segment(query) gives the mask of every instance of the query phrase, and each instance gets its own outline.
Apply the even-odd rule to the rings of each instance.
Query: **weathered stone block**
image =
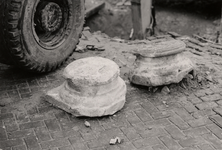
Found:
[[[119,76],[120,71],[118,65],[114,62],[108,59],[103,58],[99,57],[91,57],[77,60],[67,66],[64,71],[63,75],[67,80],[60,86],[52,90],[47,93],[46,100],[56,106],[76,116],[85,116],[94,117],[108,115],[112,115],[123,107],[125,103],[126,87],[125,83]]]
[[[154,86],[167,85],[173,83],[177,83],[181,81],[186,75],[194,69],[194,65],[190,59],[185,56],[184,52],[183,52],[186,46],[184,42],[176,40],[169,40],[171,41],[166,41],[158,43],[154,43],[145,47],[144,47],[134,53],[137,57],[137,58],[134,64],[134,68],[130,72],[129,78],[132,83],[140,85],[149,86]]]

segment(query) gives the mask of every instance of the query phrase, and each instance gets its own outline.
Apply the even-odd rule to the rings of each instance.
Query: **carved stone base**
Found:
[[[134,64],[134,69],[131,70],[129,78],[132,83],[140,85],[149,86],[156,86],[167,85],[173,83],[178,83],[190,72],[194,69],[194,65],[190,59],[186,57],[183,51],[185,49],[185,45],[183,42],[175,40],[170,40],[172,41],[166,41],[164,42],[151,45],[151,47],[149,44],[147,51],[145,48],[140,51],[136,52],[137,58]],[[169,46],[172,44],[172,47]]]
[[[46,100],[56,106],[76,116],[81,116],[96,117],[100,116],[111,115],[118,111],[123,107],[125,103],[126,87],[125,83],[119,76],[120,71],[118,65],[111,60],[99,57],[90,57],[75,61],[66,68],[64,72],[64,76],[67,80],[60,86],[52,90],[47,93]]]

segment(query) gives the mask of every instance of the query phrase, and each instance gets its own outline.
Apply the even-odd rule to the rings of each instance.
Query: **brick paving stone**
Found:
[[[74,137],[70,137],[68,138],[71,144],[74,145],[77,143],[83,143],[84,141],[82,137],[80,136],[72,136]]]
[[[0,141],[6,140],[7,139],[7,135],[5,129],[6,128],[2,126],[2,128],[0,125]]]
[[[190,137],[184,140],[180,140],[179,143],[182,147],[190,147],[202,144],[205,144],[207,142],[201,137]]]
[[[210,116],[210,120],[212,121],[221,128],[222,128],[222,117],[218,115],[213,115],[215,116]]]
[[[31,129],[26,129],[28,130],[23,130],[12,132],[6,133],[8,134],[8,138],[11,139],[20,138],[29,136],[33,136],[34,134],[33,130]]]
[[[165,129],[171,136],[173,139],[178,140],[182,140],[186,138],[186,137],[180,129],[179,131],[179,128],[177,126],[173,125],[168,125],[170,126],[166,126]]]
[[[148,138],[138,139],[134,141],[133,140],[133,145],[138,149],[149,146],[153,146],[161,144],[161,143],[158,139],[153,137],[154,138]]]
[[[211,132],[205,127],[196,127],[198,128],[187,129],[189,130],[185,130],[182,132],[188,136],[196,137],[201,135],[204,134]]]
[[[222,98],[220,94],[214,94],[212,95],[208,95],[203,97],[199,97],[204,101],[206,102],[210,101],[214,101],[221,100]]]
[[[108,146],[109,144],[110,139],[111,139],[113,138],[105,137],[98,137],[98,138],[87,142],[87,146],[91,149],[101,147]],[[73,144],[71,145],[76,145],[77,144],[82,142],[76,142],[76,139],[75,142],[72,142],[72,140],[69,141]]]
[[[148,102],[144,103],[141,105],[149,114],[150,114],[154,112],[158,112],[158,110],[152,103]]]
[[[12,150],[12,148],[8,147],[8,148],[3,149],[5,150]]]
[[[77,136],[81,136],[79,132],[71,129],[67,130],[65,130],[54,132],[51,133],[51,137],[54,139],[58,139],[63,138]]]
[[[222,106],[222,100],[220,100],[216,101],[217,104],[221,106]]]
[[[169,150],[165,145],[161,144],[157,145],[156,145],[152,147],[153,149],[154,150]]]
[[[59,122],[70,122],[70,121],[69,117],[67,113],[63,111],[60,112],[56,113],[55,112],[55,116]]]
[[[12,113],[3,113],[1,114],[0,115],[0,120],[2,120],[9,119],[14,117]]]
[[[29,116],[25,113],[18,113],[20,114],[16,114],[16,120],[18,124],[25,123],[29,122]]]
[[[188,147],[180,149],[181,150],[201,150],[195,146],[191,146],[193,147]]]
[[[38,144],[38,140],[36,136],[31,136],[24,138],[24,139],[28,149],[40,149],[40,145]]]
[[[26,145],[18,145],[20,146],[16,146],[11,149],[13,150],[27,150]]]
[[[136,124],[140,122],[141,122],[141,121],[138,116],[134,113],[127,113],[126,115],[127,121],[131,124]]]
[[[189,101],[185,102],[184,104],[182,104],[184,108],[189,112],[187,113],[192,113],[197,111],[197,108],[194,106],[195,105],[190,102]]]
[[[211,109],[203,109],[205,110],[200,110],[196,112],[193,113],[193,117],[196,119],[203,118],[201,117],[211,116],[217,114]]]
[[[197,95],[195,96],[194,94],[192,94],[188,98],[189,101],[194,104],[198,104],[198,103],[201,103],[203,101],[200,98],[197,98],[201,96],[197,96]],[[204,93],[204,95],[201,95],[204,96],[206,94]],[[196,93],[195,93],[196,94]],[[197,96],[197,97],[196,96]]]
[[[217,149],[222,149],[222,143],[221,145],[222,141],[222,140],[220,140],[214,135],[210,133],[207,134],[202,135],[202,136],[206,141],[210,142],[213,147]]]
[[[122,150],[117,146],[119,145],[111,145],[107,147],[106,146],[106,150]]]
[[[44,149],[45,150],[58,150],[60,149],[56,147],[52,147],[54,148]]]
[[[212,95],[216,92],[210,89],[212,88],[207,88],[209,89],[204,89],[204,90],[207,96],[208,95]]]
[[[186,121],[194,119],[192,115],[187,112],[184,108],[176,108],[172,110],[185,121]]]
[[[47,149],[55,147],[61,147],[70,145],[70,144],[69,140],[65,139],[60,139],[58,140],[54,140],[41,142],[40,144],[42,148],[43,149]]]
[[[220,88],[218,87],[214,88],[211,88],[211,90],[215,93],[221,93],[222,89],[220,86]]]
[[[204,103],[197,104],[196,107],[200,110],[212,108],[216,107],[219,105],[215,102],[202,102]]]
[[[59,150],[74,150],[72,146],[63,146],[65,147],[60,147]]]
[[[106,138],[110,139],[108,141],[112,138],[119,137],[125,141],[127,141],[127,138],[122,131],[118,128],[114,128],[112,129],[106,130],[101,132],[97,134],[97,138],[98,137],[104,138],[102,137]]]
[[[195,91],[195,95],[198,97],[202,97],[206,95],[206,94],[205,90],[200,90],[196,92]]]
[[[205,144],[197,146],[202,150],[215,150],[211,145],[207,144]]]
[[[37,113],[37,114],[30,115],[29,117],[31,121],[39,121],[51,119],[55,118],[54,114],[52,113],[47,113],[41,114]]]
[[[35,122],[30,122],[22,124],[19,125],[20,130],[22,130],[34,128],[43,127],[44,125],[45,124],[41,121],[37,121]]]
[[[12,147],[20,145],[23,145],[23,140],[21,139],[11,139],[13,140],[1,141],[0,142],[0,148],[3,149],[7,148],[8,147]]]
[[[36,135],[38,139],[38,141],[46,141],[51,140],[51,138],[49,132],[46,127],[42,127],[34,129]]]
[[[189,128],[190,126],[179,117],[180,116],[175,115],[169,118],[169,120],[174,124],[180,128],[181,130],[185,130]]]
[[[19,129],[17,124],[14,122],[13,123],[5,125],[7,132],[11,132],[16,131]]]
[[[27,108],[27,115],[31,116],[38,113],[37,107],[33,106],[35,107]]]
[[[48,130],[53,131],[60,131],[61,129],[59,123],[56,119],[48,119],[50,120],[45,120],[45,123],[48,129]]]
[[[130,142],[124,142],[118,145],[120,149],[121,150],[136,150],[136,149],[132,143]],[[146,150],[151,150],[147,148]],[[142,150],[142,149],[141,148],[141,150]]]
[[[156,120],[159,119],[167,118],[173,115],[173,112],[171,111],[163,111],[159,112],[151,113],[152,118]]]
[[[215,107],[217,108],[213,108],[213,110],[215,113],[220,115],[221,117],[222,115],[222,107]]]
[[[140,119],[141,120],[144,122],[148,121],[152,121],[153,120],[149,113],[148,113],[143,109],[139,109],[141,110],[136,110],[134,111],[135,113]]]
[[[197,119],[191,120],[188,121],[188,123],[190,126],[195,128],[196,127],[204,126],[205,125],[212,124],[212,120],[211,122],[210,119],[206,116],[207,117],[202,117]]]
[[[166,136],[159,137],[159,139],[165,144],[168,149],[173,150],[179,150],[181,147],[176,141],[171,138],[170,138]]]
[[[44,107],[39,107],[37,108],[39,113],[40,113],[40,114],[49,112],[55,109],[55,108],[51,106],[48,106]]]
[[[106,150],[106,148],[105,147],[101,147],[99,148],[94,148],[89,150]],[[85,149],[86,149],[86,148],[85,147]],[[83,149],[82,148],[82,150],[83,150]]]
[[[18,89],[14,90],[11,90],[7,91],[7,93],[10,97],[11,98],[17,98],[21,99],[21,98],[17,90]]]
[[[160,119],[152,121],[145,122],[145,125],[149,127],[165,127],[163,126],[171,125],[171,123],[168,119],[164,118],[165,119]]]
[[[76,125],[72,122],[61,122],[60,124],[61,130],[68,130],[74,128]]]
[[[85,141],[89,141],[95,139],[96,137],[96,135],[91,133],[81,133],[81,135]]]
[[[180,103],[176,102],[167,102],[166,104],[162,104],[157,106],[156,107],[161,111],[171,110],[175,108],[181,108],[182,107]]]
[[[206,126],[208,129],[220,139],[222,140],[222,128],[221,128],[215,124],[213,124]]]
[[[166,131],[162,128],[153,128],[151,129],[141,130],[139,134],[144,138],[155,137],[160,136],[164,136],[168,135]]]
[[[133,127],[129,127],[131,128],[121,128],[122,131],[130,141],[133,140],[141,138],[141,137]]]

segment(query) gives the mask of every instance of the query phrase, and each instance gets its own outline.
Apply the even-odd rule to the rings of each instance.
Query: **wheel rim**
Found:
[[[32,23],[32,27],[35,39],[38,44],[45,49],[50,50],[54,49],[62,45],[69,34],[69,32],[67,32],[69,21],[69,6],[66,0],[61,1],[59,0],[55,0],[52,2],[45,0],[40,0],[37,5],[36,9]]]

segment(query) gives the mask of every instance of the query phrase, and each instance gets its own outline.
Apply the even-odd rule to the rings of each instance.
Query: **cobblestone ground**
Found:
[[[170,86],[171,93],[166,95],[161,93],[159,89],[156,93],[149,92],[147,88],[135,87],[129,84],[124,76],[128,69],[123,66],[130,66],[133,58],[119,49],[129,48],[126,44],[113,41],[110,41],[110,48],[105,47],[106,51],[104,52],[89,51],[85,53],[75,53],[71,59],[95,55],[111,58],[119,64],[122,68],[122,72],[121,76],[126,80],[128,89],[126,104],[122,110],[114,115],[100,118],[76,118],[65,112],[56,108],[45,102],[41,98],[44,92],[61,84],[64,80],[61,76],[64,67],[52,73],[43,75],[29,74],[20,70],[2,65],[0,66],[0,149],[7,150],[73,150],[172,150],[222,150],[222,85],[219,78],[222,57],[219,55],[213,55],[212,51],[203,52],[200,48],[190,49],[189,55],[197,61],[198,67],[204,66],[214,73],[214,77],[219,81],[216,83],[210,83],[201,88],[186,88]],[[111,138],[119,137],[123,140],[121,144],[113,145],[108,145]],[[103,37],[97,36],[95,39],[101,43]],[[84,124],[85,120],[89,122],[91,126],[87,128]],[[121,59],[124,54],[127,59]],[[119,50],[121,55],[117,55]],[[95,44],[93,40],[89,40]]]

